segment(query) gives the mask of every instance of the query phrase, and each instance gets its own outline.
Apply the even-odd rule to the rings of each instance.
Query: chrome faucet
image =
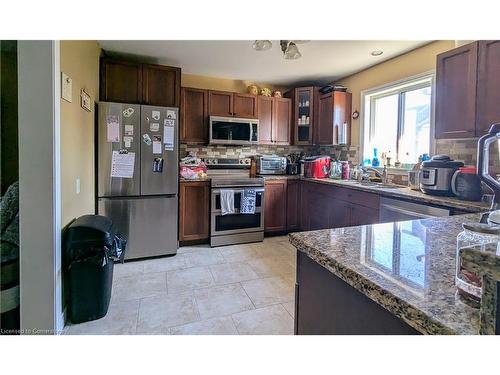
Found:
[[[383,184],[387,184],[388,182],[388,178],[387,167],[385,166],[384,165],[382,173],[380,172],[376,169],[372,167],[365,167],[360,165],[360,168],[363,173],[362,174],[362,179],[364,178],[363,174],[364,175],[368,174],[369,172],[373,172],[376,176],[377,177],[381,178]]]

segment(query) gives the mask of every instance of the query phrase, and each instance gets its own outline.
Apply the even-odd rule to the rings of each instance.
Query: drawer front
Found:
[[[327,194],[330,198],[342,200],[347,202],[364,206],[379,209],[379,195],[375,193],[370,193],[348,188],[341,187],[333,185],[328,185],[320,183],[312,182],[306,182],[305,190],[306,194],[308,189],[318,193]]]
[[[353,189],[343,188],[339,188],[334,189],[336,190],[335,198],[339,199],[355,204],[378,209],[379,207],[379,194],[365,192]]]

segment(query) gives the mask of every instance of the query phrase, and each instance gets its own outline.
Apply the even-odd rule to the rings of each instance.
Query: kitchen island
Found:
[[[456,262],[456,237],[462,230],[462,222],[478,222],[481,214],[466,214],[452,217],[367,225],[347,228],[328,229],[290,234],[290,241],[297,249],[297,266],[295,320],[295,334],[479,334],[479,310],[465,303],[457,294],[454,282]]]

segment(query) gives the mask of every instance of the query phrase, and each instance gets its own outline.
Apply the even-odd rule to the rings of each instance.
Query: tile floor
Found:
[[[286,236],[266,238],[262,243],[236,245],[214,248],[200,245],[180,248],[176,256],[138,261],[115,265],[113,288],[111,302],[107,316],[99,320],[66,327],[65,334],[171,334],[175,335],[200,334],[220,334],[231,335],[268,334],[293,335],[295,264],[295,248],[290,245]]]

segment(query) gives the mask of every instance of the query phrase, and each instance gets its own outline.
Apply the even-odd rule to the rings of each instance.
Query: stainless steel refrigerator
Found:
[[[125,259],[131,259],[172,254],[177,253],[178,201],[178,108],[173,108],[101,102],[98,107],[96,158],[97,174],[97,213],[111,218],[118,231],[126,236],[128,242]]]

